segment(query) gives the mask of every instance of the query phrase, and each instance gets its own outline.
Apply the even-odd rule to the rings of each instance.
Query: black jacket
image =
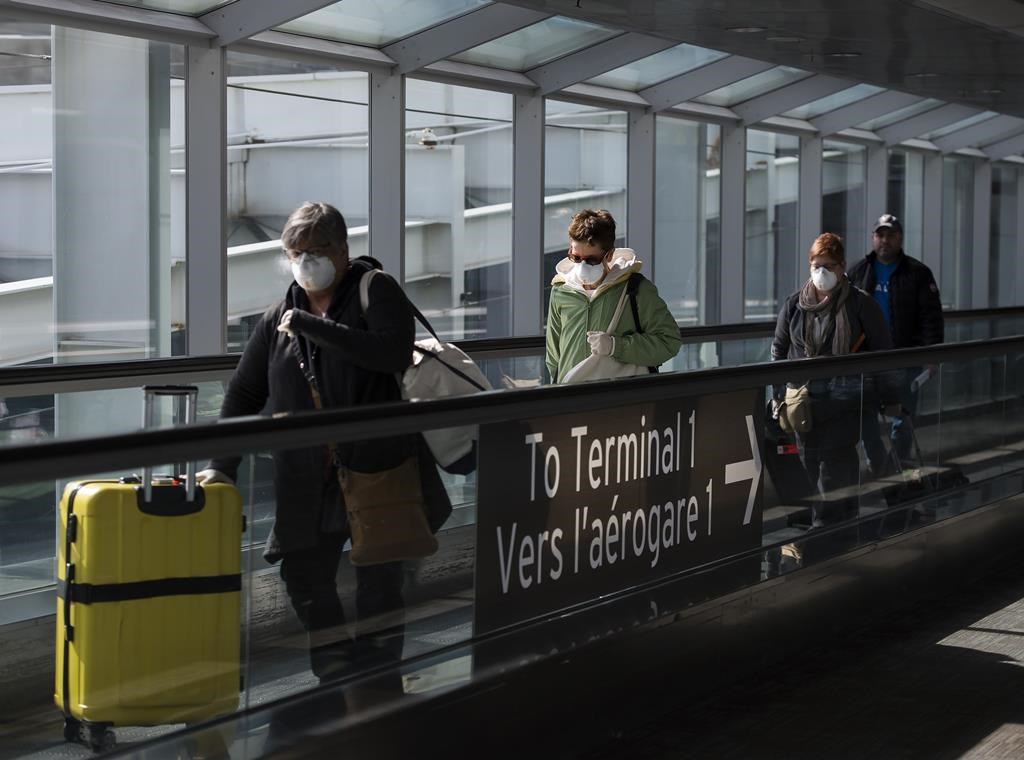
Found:
[[[850,294],[844,305],[854,344],[863,333],[864,339],[857,353],[893,349],[892,340],[881,309],[871,296],[856,287],[851,287]],[[799,290],[787,299],[780,310],[771,349],[772,361],[807,358],[804,336],[804,311],[799,308]],[[843,394],[843,388],[851,403],[859,402],[860,390],[859,379],[850,379],[843,382],[825,380],[813,382],[810,388],[812,395],[830,395]],[[868,386],[877,388],[879,399],[883,404],[896,403],[899,398],[898,384],[892,373],[879,373]],[[835,325],[826,335],[819,356],[832,356],[831,346]],[[781,399],[784,395],[784,387],[780,386],[775,389],[775,397]]]
[[[901,251],[896,268],[892,272],[889,284],[889,302],[892,321],[891,330],[895,349],[943,343],[944,331],[942,307],[938,289],[931,271],[926,265]],[[876,283],[873,265],[878,255],[872,251],[849,271],[848,276],[852,283],[869,294],[874,294]]]
[[[364,316],[357,296],[359,279],[374,266],[369,259],[356,258],[338,287],[324,319],[311,314],[305,292],[293,281],[284,299],[271,306],[260,319],[229,382],[220,417],[312,411],[315,407],[302,365],[311,361],[325,409],[402,400],[395,376],[410,364],[415,336],[414,317],[406,296],[390,277],[375,277],[370,285],[368,310]],[[339,500],[327,445],[273,452],[277,506],[274,533],[281,552],[290,552],[316,545],[319,534],[345,530],[344,509]],[[411,455],[420,456],[424,498],[447,515],[451,508],[433,461],[418,435],[376,439],[338,445],[339,458],[344,465],[360,472],[375,472],[395,467]],[[240,457],[213,460],[209,466],[235,479]],[[276,329],[286,310],[293,309],[291,324],[295,339]]]

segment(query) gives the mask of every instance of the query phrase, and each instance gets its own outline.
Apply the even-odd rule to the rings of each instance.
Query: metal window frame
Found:
[[[943,209],[943,187],[944,157],[938,153],[924,153],[924,185],[922,199],[922,219],[941,220]],[[942,223],[923,224],[922,239],[922,260],[932,271],[937,283],[942,283]]]
[[[525,75],[538,84],[541,94],[546,95],[576,84],[676,46],[681,43],[634,32],[628,32],[526,71]]]
[[[922,97],[893,90],[888,90],[870,96],[854,103],[836,109],[809,120],[817,130],[825,135],[834,134],[924,100]]]
[[[83,0],[4,0],[2,6],[4,15],[16,20],[29,22],[62,25],[85,30],[186,45],[209,44],[218,34],[195,17],[144,8]]]
[[[720,218],[738,219],[738,224],[721,224],[721,235],[720,256],[717,262],[707,262],[707,284],[709,292],[709,300],[706,320],[707,324],[745,322],[745,293],[743,288],[728,280],[722,275],[726,272],[742,273],[745,269],[746,172],[747,128],[740,124],[726,124],[721,126],[720,201]]]
[[[627,170],[626,193],[627,223],[626,238],[629,246],[638,252],[639,257],[646,262],[647,276],[654,282],[657,275],[655,239],[655,173],[656,151],[656,114],[648,109],[643,111],[634,111],[628,114],[627,149]]]
[[[799,147],[798,227],[799,233],[797,248],[791,254],[795,256],[795,281],[789,284],[795,291],[802,283],[803,275],[806,271],[805,248],[822,232],[823,216],[823,207],[824,137],[818,136],[801,136]],[[777,256],[785,252],[776,252]]]
[[[993,161],[1002,160],[1012,155],[1024,153],[1024,133],[1020,133],[1008,138],[983,146],[981,150]]]
[[[826,75],[818,74],[775,89],[769,92],[732,106],[732,110],[736,112],[747,125],[759,123],[770,117],[775,117],[797,107],[850,88],[856,83]]]
[[[989,290],[990,255],[991,249],[992,163],[986,160],[978,160],[974,162],[973,241],[970,259],[962,269],[966,270],[970,280],[971,301],[965,308],[985,308],[990,305]]]
[[[382,47],[381,51],[397,62],[400,73],[410,73],[456,54],[493,40],[549,18],[550,14],[498,3],[492,3],[444,22]]]
[[[388,72],[374,71],[370,73],[369,92],[369,251],[400,283],[404,283],[405,263],[405,76],[395,71]]]
[[[933,141],[936,146],[944,152],[954,152],[964,148],[973,147],[1012,137],[1024,133],[1024,119],[1012,116],[1001,114],[979,123],[938,138]]]
[[[283,24],[333,4],[336,0],[289,0],[285,3],[278,0],[234,0],[228,4],[214,9],[198,17],[199,21],[215,31],[218,37],[213,41],[213,45],[226,46]]]
[[[543,306],[544,206],[545,123],[546,119],[545,98],[537,93],[525,94],[514,94],[513,159],[512,245],[511,273],[513,334],[518,335],[540,335],[544,323]]]
[[[875,131],[888,145],[892,146],[962,120],[982,112],[978,108],[953,103],[940,106],[926,112],[895,123]]]
[[[739,56],[733,55],[710,63],[686,73],[639,91],[639,95],[656,111],[661,111],[671,108],[704,94],[775,67],[777,65]]]

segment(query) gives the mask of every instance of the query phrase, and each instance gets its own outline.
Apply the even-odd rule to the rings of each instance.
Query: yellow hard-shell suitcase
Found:
[[[114,746],[112,727],[192,723],[234,711],[238,704],[240,684],[240,654],[241,534],[244,528],[240,496],[234,486],[223,484],[197,486],[157,479],[148,498],[143,483],[152,481],[147,470],[141,479],[83,481],[67,484],[60,505],[55,700],[65,716],[65,739],[84,742],[96,750]]]

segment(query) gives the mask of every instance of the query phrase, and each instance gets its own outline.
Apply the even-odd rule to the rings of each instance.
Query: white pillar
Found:
[[[780,302],[803,284],[807,277],[807,253],[813,240],[822,232],[823,160],[823,139],[819,136],[801,136],[800,141],[798,205],[799,223],[799,231],[792,272],[787,273],[788,287],[781,287],[783,280],[779,278],[780,285],[778,296]],[[777,252],[780,266],[784,265],[788,252]]]
[[[404,282],[405,166],[405,97],[404,78],[400,73],[370,72],[369,121],[370,147],[369,170],[370,197],[369,218],[369,252],[400,282]]]
[[[654,282],[656,277],[654,236],[655,202],[655,134],[656,124],[654,111],[649,110],[629,112],[627,195],[627,242],[643,262],[647,277]]]
[[[224,48],[188,47],[186,78],[186,210],[187,270],[186,291],[187,345],[189,355],[218,354],[226,351],[227,289],[227,104]]]
[[[899,209],[888,209],[888,169],[889,149],[883,145],[870,145],[866,151],[865,208],[864,228],[869,235],[873,230],[874,224],[880,216],[886,213],[899,214]],[[852,264],[861,257],[858,253],[851,259],[849,250],[846,255]]]
[[[990,304],[989,293],[991,236],[992,164],[987,159],[974,163],[973,244],[971,254],[964,257],[961,269],[969,279],[970,302],[965,308],[987,308]]]
[[[1016,200],[1017,204],[1015,249],[1012,253],[1015,264],[1015,285],[1013,293],[1012,305],[1024,306],[1024,167],[1017,166],[1017,191]]]
[[[742,322],[744,318],[744,287],[746,200],[746,129],[740,124],[723,125],[721,132],[721,254],[718,262],[708,262],[707,278],[708,294],[717,296],[715,304],[709,303],[707,313],[708,324]]]
[[[943,155],[929,153],[924,156],[924,165],[923,226],[921,247],[922,255],[921,259],[931,270],[937,283],[942,283],[941,264],[942,260],[943,166]]]
[[[514,336],[541,334],[543,321],[543,265],[545,219],[544,215],[545,109],[543,96],[515,94],[514,99],[514,147],[512,223],[513,245],[511,267],[512,323]]]

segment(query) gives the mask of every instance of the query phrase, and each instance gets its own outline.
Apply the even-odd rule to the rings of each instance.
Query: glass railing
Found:
[[[11,622],[31,596],[68,618],[74,630],[65,649],[77,675],[57,676],[57,690],[87,707],[69,706],[72,716],[94,724],[68,723],[72,737],[104,745],[110,725],[123,746],[146,752],[147,742],[225,741],[234,757],[257,757],[322,720],[356,721],[396,706],[410,696],[442,692],[509,664],[480,654],[479,642],[516,641],[517,631],[575,619],[583,631],[570,640],[508,646],[515,658],[540,657],[607,634],[614,603],[636,624],[978,508],[1021,491],[1024,458],[1024,337],[937,348],[648,376],[624,381],[488,393],[459,399],[262,418],[7,448],[0,462],[0,619]],[[326,443],[338,442],[346,461],[413,470],[391,477],[407,507],[421,495],[428,515],[456,507],[436,537],[437,551],[413,550],[402,565],[354,565],[335,486],[322,475]],[[74,541],[69,541],[55,496],[70,481],[129,478],[151,463],[159,475],[176,475],[185,460],[238,459],[237,490],[245,523],[187,527],[196,514],[149,514],[130,481],[80,490]],[[37,617],[29,635],[24,626],[0,627],[0,637],[18,636],[18,647],[0,647],[6,690],[20,694],[35,716],[19,757],[59,747],[65,726],[53,700],[53,635],[64,652],[66,631]],[[421,431],[460,425],[479,425],[479,468],[470,476],[442,474],[412,443]],[[788,381],[810,388],[813,428],[797,437],[782,430],[770,403]],[[122,493],[117,520],[89,505],[104,488]],[[198,575],[207,585],[232,574],[242,580],[229,588],[193,588],[180,579]],[[103,572],[85,543],[98,540],[116,567]],[[241,571],[206,568],[208,558],[240,556]],[[263,557],[276,512],[279,565]],[[880,416],[880,405],[896,400],[908,411],[896,420]],[[136,417],[140,392],[121,398],[122,413]],[[210,502],[198,514],[230,509],[210,488]],[[144,646],[151,633],[163,655],[156,665]],[[634,602],[639,592],[659,594],[655,607]],[[224,647],[237,618],[241,645]],[[243,687],[229,677],[213,684],[210,673],[242,675]],[[298,706],[288,698],[308,691],[315,702]],[[77,568],[54,562],[53,546]],[[184,586],[162,587],[164,575]],[[61,583],[71,575],[82,591]],[[205,409],[217,409],[209,389]]]

